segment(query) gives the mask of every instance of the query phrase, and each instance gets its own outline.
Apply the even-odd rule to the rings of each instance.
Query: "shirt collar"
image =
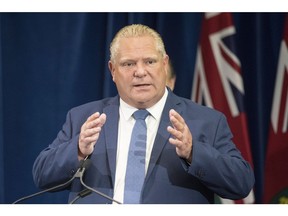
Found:
[[[166,87],[165,90],[163,97],[162,95],[162,97],[156,104],[149,108],[147,108],[147,110],[150,114],[151,116],[157,120],[159,120],[161,117],[162,112],[165,105],[166,100],[168,95],[168,91]],[[126,121],[130,119],[128,118],[132,118],[132,114],[138,109],[136,108],[131,106],[125,102],[120,98],[120,109],[122,112],[123,116]]]

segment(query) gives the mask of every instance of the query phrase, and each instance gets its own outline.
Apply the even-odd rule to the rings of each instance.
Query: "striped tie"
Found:
[[[125,181],[124,199],[124,203],[130,203],[136,204],[140,203],[141,193],[145,177],[145,163],[146,151],[147,129],[145,120],[149,113],[147,110],[138,110],[134,112],[133,116],[136,121],[132,133],[129,150],[127,165]]]

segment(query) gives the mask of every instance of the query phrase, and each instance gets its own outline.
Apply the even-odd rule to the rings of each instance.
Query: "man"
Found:
[[[176,79],[176,75],[174,71],[174,69],[172,65],[171,60],[169,60],[168,68],[167,73],[166,84],[173,92],[175,85]]]
[[[169,58],[165,50],[163,42],[159,34],[147,26],[141,25],[131,25],[125,27],[118,32],[112,42],[110,48],[111,57],[108,65],[117,88],[119,95],[115,97],[89,103],[72,109],[67,115],[66,121],[54,142],[41,152],[37,158],[33,167],[33,174],[36,185],[41,188],[51,187],[69,180],[73,176],[79,165],[79,161],[89,157],[91,161],[90,167],[86,170],[84,182],[91,187],[113,198],[118,202],[125,203],[125,195],[126,187],[125,178],[127,170],[130,138],[135,122],[133,115],[134,111],[146,109],[149,113],[145,120],[147,125],[147,144],[145,156],[145,174],[139,200],[131,203],[214,203],[214,192],[224,198],[237,199],[246,197],[254,185],[254,175],[250,166],[243,158],[231,140],[232,136],[224,115],[217,111],[195,104],[190,100],[179,97],[166,87],[166,81]],[[110,200],[96,193],[93,193],[77,201],[81,203],[111,203]],[[69,200],[73,199],[83,188],[77,178],[69,187],[70,193]]]

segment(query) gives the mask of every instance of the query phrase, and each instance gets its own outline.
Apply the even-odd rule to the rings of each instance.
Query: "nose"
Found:
[[[134,74],[135,77],[141,77],[146,76],[147,73],[145,65],[143,63],[139,63],[135,66],[137,66],[135,71]]]

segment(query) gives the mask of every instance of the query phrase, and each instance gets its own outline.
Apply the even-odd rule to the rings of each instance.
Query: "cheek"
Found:
[[[117,70],[117,71],[114,72],[112,78],[113,76],[113,81],[117,83],[121,82],[121,80],[123,80],[122,76],[123,76],[121,72]]]
[[[122,87],[128,88],[129,84],[132,82],[131,75],[130,77],[128,73],[118,73],[117,75],[115,74],[113,78],[113,81],[119,85],[124,86]]]
[[[164,73],[159,74],[157,77],[157,83],[160,85],[164,85],[166,83],[167,77],[164,71],[162,72]]]

